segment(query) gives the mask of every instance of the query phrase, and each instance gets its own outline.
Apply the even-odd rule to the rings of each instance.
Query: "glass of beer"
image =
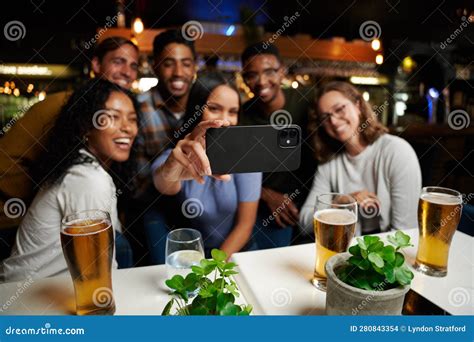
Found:
[[[76,303],[76,314],[81,315],[112,315],[115,311],[115,304],[112,289],[111,271],[114,248],[114,235],[111,220],[108,213],[100,210],[88,210],[65,216],[62,221],[61,234],[61,242],[64,255],[74,284]]]
[[[357,218],[357,203],[355,199],[348,195],[337,193],[330,193],[317,196],[314,218],[314,226],[316,245],[316,262],[312,282],[315,287],[326,292],[326,280],[325,265],[327,260],[332,256],[338,253],[346,252],[355,233]]]
[[[459,192],[447,188],[437,187],[424,187],[419,200],[418,211],[419,235],[419,242],[415,265],[415,269],[422,273],[432,276],[443,277],[447,275],[448,258],[451,241],[456,230],[461,217],[462,207],[462,196]]]

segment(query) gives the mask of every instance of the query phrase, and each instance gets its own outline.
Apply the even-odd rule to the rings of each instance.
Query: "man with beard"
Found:
[[[174,134],[176,129],[181,127],[190,89],[196,76],[196,54],[193,41],[187,40],[183,37],[181,30],[168,30],[156,36],[153,43],[154,71],[158,79],[158,85],[138,97],[141,106],[140,131],[137,141],[137,173],[135,179],[136,188],[134,196],[133,207],[130,206],[127,221],[135,224],[134,230],[139,234],[140,222],[143,218],[145,233],[150,231],[153,236],[158,235],[158,240],[162,239],[161,235],[167,233],[163,229],[165,223],[163,214],[167,203],[155,189],[150,167],[152,162],[175,140]],[[160,263],[164,261],[155,257],[152,251],[158,249],[153,237],[147,236],[146,242],[152,252],[151,257],[151,263]],[[143,245],[135,246],[137,250],[143,254]]]
[[[255,96],[244,104],[241,125],[277,125],[281,123],[290,123],[299,125],[302,130],[302,149],[301,166],[297,171],[263,173],[262,194],[254,233],[259,248],[268,248],[286,246],[292,241],[293,229],[298,223],[299,208],[303,205],[312,183],[312,179],[316,166],[308,136],[308,120],[313,101],[312,90],[303,88],[297,89],[290,88],[282,90],[281,83],[285,75],[284,68],[279,51],[274,45],[260,42],[246,48],[241,57],[243,69],[243,79]],[[298,240],[298,236],[293,236],[294,240]]]

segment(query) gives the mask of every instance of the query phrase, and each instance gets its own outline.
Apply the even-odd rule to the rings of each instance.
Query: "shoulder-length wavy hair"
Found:
[[[186,108],[182,126],[176,130],[174,135],[176,142],[182,139],[196,127],[202,120],[203,113],[207,106],[207,102],[210,95],[218,86],[225,85],[229,87],[235,91],[239,98],[239,108],[238,119],[240,119],[241,107],[241,102],[240,95],[232,80],[227,78],[222,74],[218,72],[208,72],[210,73],[203,74],[198,77],[191,88]]]
[[[104,109],[109,96],[114,92],[121,92],[130,98],[138,115],[138,105],[133,94],[129,91],[111,82],[100,79],[92,79],[73,93],[61,110],[50,132],[45,151],[32,168],[32,174],[38,188],[44,186],[48,186],[61,181],[66,172],[72,165],[90,162],[89,158],[85,158],[79,154],[79,150],[87,147],[85,135],[95,129],[94,122],[94,114],[98,111]],[[131,178],[134,169],[135,144],[134,144],[128,161],[121,163],[114,162],[111,166],[109,172],[117,187],[127,190],[131,185],[126,182]]]
[[[332,81],[322,86],[317,92],[315,98],[315,109],[310,116],[309,125],[309,129],[311,133],[313,146],[315,152],[315,156],[321,163],[325,163],[344,151],[344,144],[328,135],[319,118],[321,114],[319,110],[319,100],[325,94],[331,91],[336,91],[340,93],[348,99],[360,109],[360,123],[356,134],[359,134],[365,144],[371,144],[389,130],[383,124],[379,122],[377,116],[372,109],[369,103],[363,99],[362,95],[356,87],[349,83],[341,81]]]

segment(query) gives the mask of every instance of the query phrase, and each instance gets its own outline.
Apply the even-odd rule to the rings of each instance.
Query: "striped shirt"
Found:
[[[173,143],[173,132],[182,125],[182,120],[176,118],[172,112],[166,107],[163,100],[155,86],[147,92],[140,94],[137,98],[140,104],[140,114],[139,133],[136,139],[137,153],[137,173],[135,177],[135,187],[134,198],[146,201],[152,200],[156,191],[153,185],[151,166],[152,162],[167,148]]]

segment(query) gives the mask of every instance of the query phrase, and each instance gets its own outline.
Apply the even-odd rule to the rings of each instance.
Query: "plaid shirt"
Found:
[[[136,142],[137,149],[136,156],[137,172],[134,181],[135,185],[134,198],[146,201],[152,200],[156,191],[153,185],[153,178],[150,167],[153,162],[163,151],[171,146],[173,142],[173,136],[174,130],[181,126],[182,121],[175,118],[170,110],[165,105],[156,87],[154,87],[147,92],[140,95],[137,98],[140,104],[140,127]]]

